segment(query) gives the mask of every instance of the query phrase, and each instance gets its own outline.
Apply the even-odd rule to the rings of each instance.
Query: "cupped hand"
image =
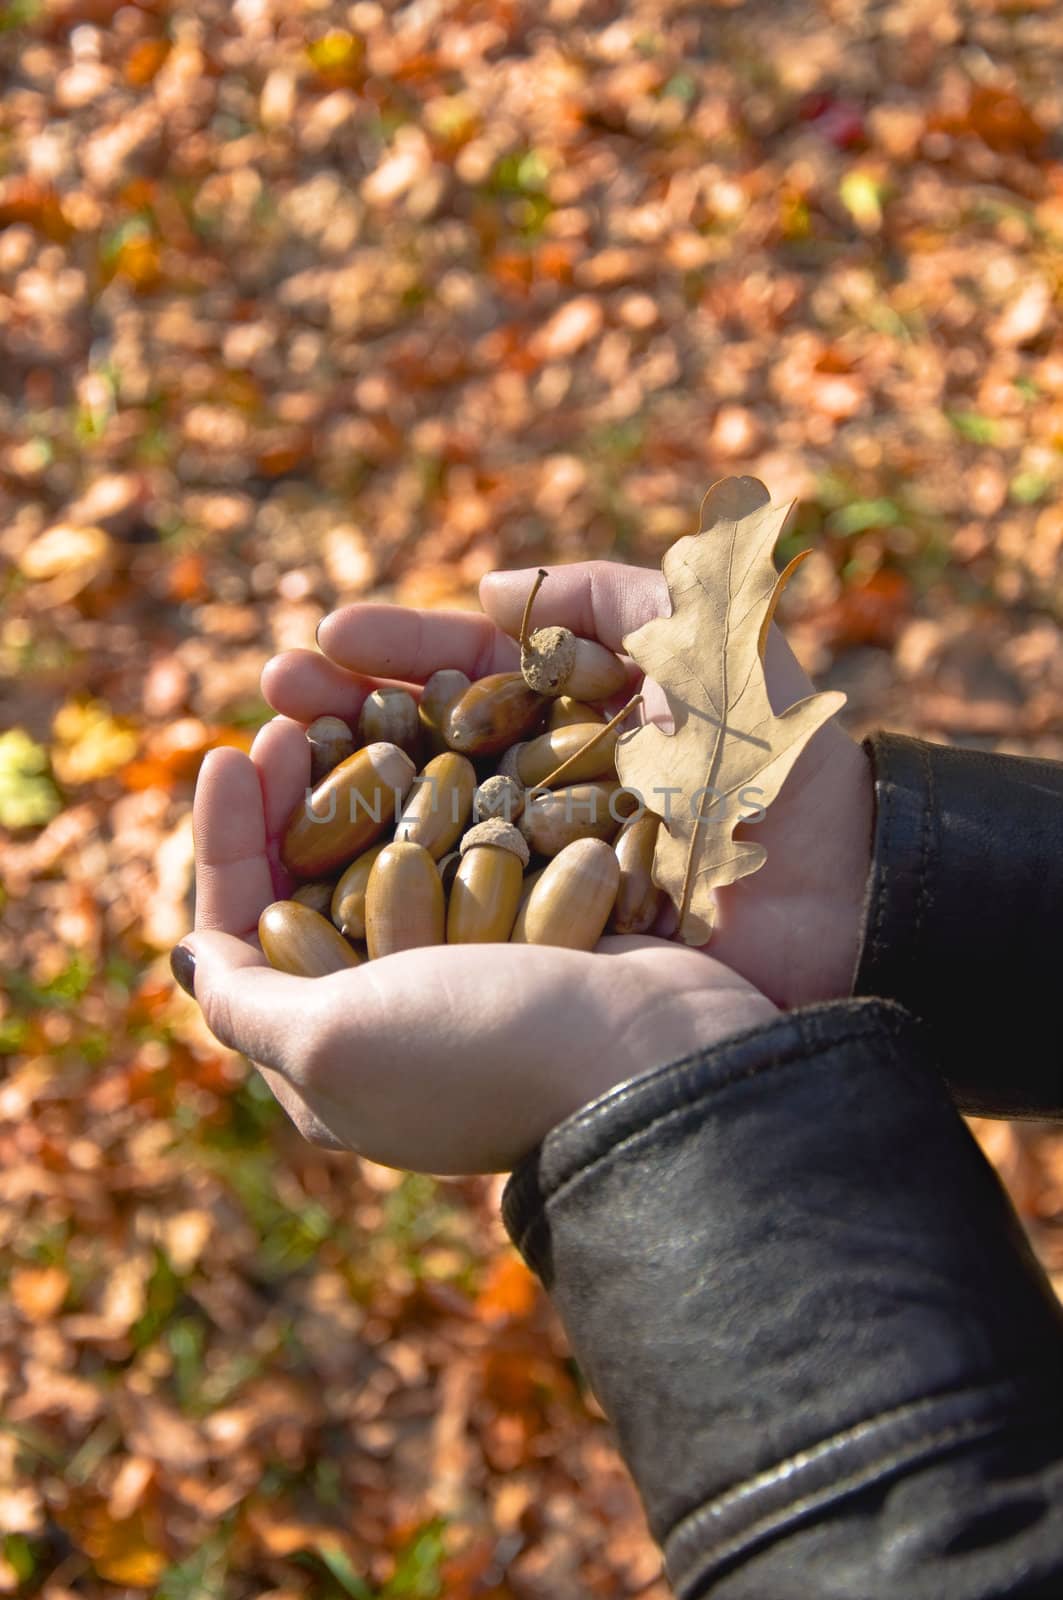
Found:
[[[872,787],[868,760],[861,749],[833,719],[811,739],[761,822],[741,825],[737,834],[761,842],[768,857],[758,872],[717,891],[718,919],[711,954],[786,1008],[850,994],[854,975],[872,832]],[[415,610],[368,603],[347,606],[326,617],[317,634],[321,652],[289,651],[267,663],[262,690],[272,707],[303,724],[326,712],[355,719],[367,692],[380,677],[417,688],[439,667],[459,667],[472,678],[517,667],[520,618],[536,572],[532,570],[488,574],[479,587],[484,613]],[[535,603],[535,625],[560,624],[620,652],[624,636],[668,610],[667,589],[661,572],[601,561],[553,567]],[[771,626],[765,660],[768,694],[777,714],[814,690],[778,628]],[[647,715],[664,714],[665,701],[657,685],[643,683]],[[640,678],[632,663],[632,687]]]
[[[276,843],[284,822],[306,789],[309,751],[300,722],[280,716],[261,730],[249,757],[229,748],[212,752],[203,764],[195,799],[197,930],[183,942],[195,956],[195,995],[216,1038],[252,1059],[305,1137],[332,1148],[347,1148],[384,1165],[442,1175],[508,1171],[561,1120],[619,1083],[771,1020],[777,1009],[747,982],[710,957],[660,939],[606,938],[594,954],[533,946],[448,946],[404,952],[323,978],[305,980],[269,968],[254,936],[264,906],[290,887],[277,864]],[[303,710],[336,710],[337,702],[307,702]]]

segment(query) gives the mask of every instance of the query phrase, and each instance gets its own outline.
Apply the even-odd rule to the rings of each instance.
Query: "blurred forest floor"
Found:
[[[468,605],[488,568],[604,556],[655,565],[719,476],[749,471],[797,507],[781,555],[811,545],[783,621],[821,685],[845,688],[854,732],[883,724],[936,739],[1063,758],[1063,35],[1058,0],[837,0],[833,2],[424,0],[401,7],[325,0],[2,0],[0,136],[0,821],[3,825],[0,1052],[0,1594],[161,1597],[551,1600],[668,1595],[633,1492],[544,1300],[506,1242],[496,1212],[502,1180],[434,1182],[304,1146],[246,1065],[216,1048],[170,978],[165,954],[189,925],[191,790],[200,756],[219,740],[246,746],[267,714],[256,684],[267,655],[312,640],[322,613],[353,596]],[[1063,1288],[1063,1134],[976,1123],[1055,1281]]]

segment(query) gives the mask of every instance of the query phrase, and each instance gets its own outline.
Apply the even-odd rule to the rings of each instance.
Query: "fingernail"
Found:
[[[319,649],[321,648],[320,635],[321,630],[326,619],[326,617],[322,617],[317,625],[315,632],[315,641]]]
[[[194,981],[196,962],[194,953],[187,947],[179,943],[171,950],[170,961],[171,969],[174,979],[185,992],[194,997]]]

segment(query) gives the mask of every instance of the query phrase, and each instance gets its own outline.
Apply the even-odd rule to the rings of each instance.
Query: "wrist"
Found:
[[[597,1045],[579,1052],[577,1070],[570,1054],[564,1072],[548,1087],[553,1127],[617,1087],[730,1040],[778,1018],[779,1008],[746,980],[699,951],[654,939],[612,939],[602,942],[609,959],[595,986],[584,986],[580,999],[580,1034]]]

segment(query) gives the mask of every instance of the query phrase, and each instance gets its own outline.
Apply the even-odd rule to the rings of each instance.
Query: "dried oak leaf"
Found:
[[[677,904],[679,937],[696,946],[709,942],[715,917],[714,890],[756,871],[767,857],[762,845],[733,837],[736,824],[772,802],[808,740],[846,703],[842,692],[815,693],[776,716],[768,698],[763,661],[768,631],[781,591],[802,558],[798,556],[778,575],[771,554],[793,503],[774,507],[761,481],[747,477],[720,479],[703,498],[699,532],[675,542],[661,561],[672,605],[671,616],[654,619],[624,639],[624,649],[663,690],[675,725],[670,735],[651,722],[622,737],[616,749],[617,770],[623,784],[642,795],[649,809],[666,812],[656,848],[653,877]],[[671,791],[671,803],[654,806],[654,797]]]

